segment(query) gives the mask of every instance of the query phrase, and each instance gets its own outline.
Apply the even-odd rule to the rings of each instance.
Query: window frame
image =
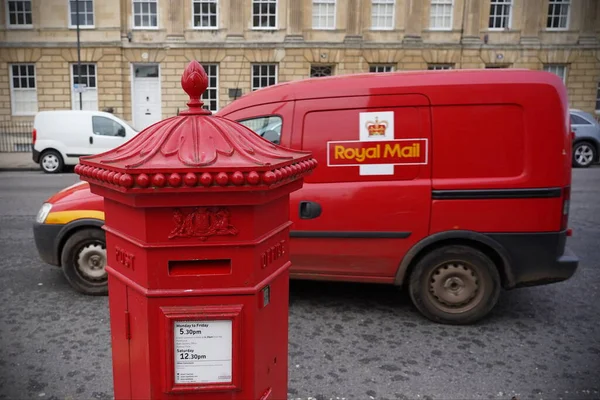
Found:
[[[77,62],[69,63],[70,77],[71,104],[71,110],[79,110],[79,104],[78,100],[76,105],[74,99],[76,93],[74,91],[74,81],[76,76],[74,73],[74,68],[79,64]],[[95,84],[94,89],[96,94],[95,97],[95,101],[96,107],[91,110],[95,111],[99,109],[99,102],[98,79],[98,62],[82,62],[81,66],[88,65],[88,74],[83,76],[87,76],[89,81],[89,65],[94,65],[94,72]],[[83,110],[87,110],[84,106]]]
[[[283,127],[284,119],[282,115],[278,114],[261,114],[261,115],[243,118],[235,121],[249,129],[258,136],[263,137],[263,136],[245,124],[243,122],[265,119],[279,119],[280,126],[279,131],[279,143],[281,143],[281,138],[283,134]],[[270,125],[268,123],[265,127]],[[267,140],[269,139],[264,139]]]
[[[570,123],[571,125],[584,126],[592,126],[594,125],[593,122],[588,120],[584,117],[576,114],[576,113],[571,112],[569,113],[570,119]],[[584,121],[586,123],[582,124],[573,122],[574,118],[578,118]]]
[[[490,6],[488,20],[488,31],[502,31],[511,30],[512,28],[514,4],[514,0],[490,0]],[[499,6],[508,6],[509,11],[507,16],[503,15],[492,15],[492,9],[494,5]],[[501,22],[506,18],[507,23],[507,27],[494,27],[490,26],[490,22],[493,17],[495,20],[500,19]],[[494,2],[502,2],[498,3],[494,4]]]
[[[37,75],[36,64],[27,62],[23,63],[16,62],[18,63],[8,63],[9,73],[9,87],[10,91],[11,113],[12,116],[35,116],[39,109],[39,104],[37,87]],[[34,83],[35,87],[33,89],[29,88],[14,88],[13,76],[13,66],[33,66],[34,75],[33,73]],[[20,91],[35,91],[35,95],[36,99],[35,104],[35,111],[27,112],[16,112],[15,109],[15,95],[14,97],[15,90]],[[26,76],[29,78],[29,75]]]
[[[454,20],[455,0],[429,0],[430,9],[429,16],[429,31],[452,31],[453,29]],[[432,24],[432,14],[434,2],[445,2],[443,3],[435,3],[438,4],[445,4],[450,1],[450,10],[451,8],[449,27],[434,27]]]
[[[311,10],[312,26],[311,26],[313,30],[335,30],[337,25],[337,0],[311,0]],[[315,26],[314,22],[315,16],[315,3],[320,3],[328,5],[333,4],[333,26],[329,27],[325,26]],[[322,16],[318,16],[318,18],[322,18]],[[326,20],[328,15],[325,15]]]
[[[251,86],[251,92],[262,89],[263,88],[275,85],[278,83],[278,75],[279,71],[278,67],[279,67],[278,63],[260,62],[262,63],[252,63],[250,66],[251,69],[250,74]],[[275,81],[273,84],[265,86],[255,87],[254,84],[254,77],[255,79],[254,68],[256,66],[274,66],[275,68],[274,75]],[[259,73],[259,80],[262,76],[261,73],[260,75]],[[269,76],[271,75],[267,74],[267,78],[271,77]]]
[[[310,79],[317,78],[321,78],[333,76],[335,75],[335,64],[329,64],[313,63],[315,64],[310,64],[309,69],[309,77]],[[312,73],[312,69],[315,67],[320,67],[327,68],[327,67],[331,68],[331,73],[330,75],[318,76],[313,76]]]
[[[125,126],[117,121],[111,118],[101,115],[92,115],[92,134],[96,136],[102,137],[115,138],[125,138],[127,135],[127,130]],[[120,127],[123,131],[123,135],[105,135],[96,133],[94,129],[94,121],[95,119],[102,120],[106,120],[111,121],[111,122],[114,126],[115,124]]]
[[[131,30],[159,30],[160,24],[160,15],[159,0],[131,0]],[[156,4],[156,26],[135,26],[135,4],[143,2],[152,3]],[[149,14],[150,16],[153,14]]]
[[[33,0],[4,0],[5,6],[5,21],[7,29],[33,29]],[[9,4],[11,1],[18,2],[29,2],[30,6],[31,24],[10,24],[10,17]]]
[[[553,73],[561,78],[564,84],[566,85],[568,76],[568,65],[566,64],[554,63],[543,64],[542,70],[546,72]],[[559,68],[559,67],[563,69],[563,73],[562,76],[553,71],[554,68]]]
[[[251,30],[279,30],[279,0],[250,0],[251,10],[250,16],[251,20]],[[254,19],[255,16],[254,11],[254,5],[257,1],[259,5],[260,4],[264,3],[266,4],[275,3],[275,26],[269,26],[265,27],[261,26],[254,26]],[[263,15],[262,13],[257,15]],[[269,15],[271,14],[266,14]]]
[[[191,0],[191,25],[192,29],[197,30],[218,30],[220,26],[219,22],[220,14],[220,0]],[[213,3],[216,5],[215,18],[215,26],[210,26],[206,27],[202,26],[195,26],[195,17],[196,15],[194,11],[194,4],[198,4],[202,5],[204,3],[209,3],[207,4]],[[200,13],[199,15],[200,17],[204,14]],[[208,13],[209,17],[213,14],[209,14]]]
[[[455,64],[449,63],[430,63],[428,64],[427,65],[427,70],[451,70],[455,69]]]
[[[545,29],[548,31],[565,31],[570,29],[570,22],[572,6],[572,0],[548,0],[548,7],[546,11],[546,18]],[[557,15],[550,16],[550,7],[554,4],[559,4],[567,6],[567,13],[565,19],[566,20],[565,27],[549,27],[548,24],[550,18],[559,18],[559,23],[561,16]]]
[[[81,29],[95,29],[96,16],[95,13],[95,0],[86,0],[92,2],[92,12],[91,12],[93,19],[94,23],[91,25],[79,25],[80,30]],[[77,29],[77,25],[76,24],[72,24],[71,14],[72,14],[71,6],[71,2],[75,0],[67,0],[68,4],[67,10],[68,14],[68,25],[69,29]],[[75,10],[72,11],[75,12]]]
[[[394,64],[369,64],[369,73],[386,73],[395,72],[396,70],[396,65]],[[381,68],[385,69],[390,68],[389,72],[385,70],[381,71],[376,70],[379,69]]]
[[[383,4],[383,5],[390,4],[390,1],[386,0],[372,0],[371,3],[371,30],[376,31],[391,31],[395,29],[396,19],[396,0],[391,0],[392,9],[391,22],[391,27],[376,27],[374,23],[374,17],[375,19],[374,10],[374,1]]]
[[[220,67],[219,63],[210,62],[204,63],[205,62],[200,62],[206,73],[208,78],[207,90],[204,91],[200,99],[205,103],[203,107],[210,111],[214,113],[218,112],[220,108],[219,105],[219,71],[219,67]],[[207,94],[209,89],[211,90],[215,89],[215,95],[216,109],[210,109],[210,107],[207,103],[211,102],[211,99],[204,98],[204,95]],[[207,69],[207,66],[215,67],[215,72],[216,84],[215,88],[210,86],[210,82],[211,76],[209,72],[210,69]]]

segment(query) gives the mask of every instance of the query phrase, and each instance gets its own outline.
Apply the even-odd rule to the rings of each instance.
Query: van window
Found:
[[[279,144],[281,135],[282,121],[281,117],[271,115],[273,116],[266,116],[236,121],[252,130],[257,134],[267,140],[275,144]]]
[[[122,125],[111,119],[105,117],[99,116],[92,116],[93,133],[97,135],[106,136],[118,136],[125,137],[125,129]]]
[[[577,115],[572,114],[570,115],[571,119],[571,124],[576,125],[590,125],[592,124],[583,118]]]

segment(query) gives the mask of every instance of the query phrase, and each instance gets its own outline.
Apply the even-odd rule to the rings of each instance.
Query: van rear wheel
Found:
[[[498,271],[493,261],[482,252],[471,247],[462,245],[451,245],[436,249],[426,255],[416,264],[409,281],[409,290],[412,301],[416,308],[426,317],[434,322],[457,325],[474,323],[487,315],[494,307],[498,300],[501,288],[501,283]]]
[[[61,155],[57,151],[53,150],[48,150],[41,154],[39,163],[42,170],[46,173],[57,173],[62,172],[64,167],[64,163]]]

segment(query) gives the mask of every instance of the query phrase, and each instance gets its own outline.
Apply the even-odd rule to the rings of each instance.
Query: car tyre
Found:
[[[47,150],[41,154],[39,164],[42,170],[46,173],[59,173],[63,171],[64,167],[64,162],[62,156],[57,151],[53,150]]]
[[[501,280],[496,266],[492,260],[481,251],[465,245],[452,245],[438,248],[427,254],[417,262],[411,274],[409,282],[409,291],[412,302],[422,315],[434,322],[453,325],[463,325],[475,323],[487,315],[495,306],[499,298],[501,287]]]
[[[108,281],[105,267],[107,257],[106,252],[105,235],[103,231],[97,228],[87,228],[78,231],[69,237],[65,243],[61,256],[61,261],[63,273],[69,283],[73,288],[81,293],[88,295],[104,295],[108,294]]]
[[[582,141],[575,144],[573,148],[573,167],[580,168],[587,168],[596,160],[597,156],[595,147],[589,142]]]

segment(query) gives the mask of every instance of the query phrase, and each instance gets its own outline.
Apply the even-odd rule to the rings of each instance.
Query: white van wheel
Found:
[[[40,159],[40,166],[44,172],[49,173],[60,173],[63,169],[63,161],[61,155],[57,152],[53,150],[50,150],[43,153]]]

